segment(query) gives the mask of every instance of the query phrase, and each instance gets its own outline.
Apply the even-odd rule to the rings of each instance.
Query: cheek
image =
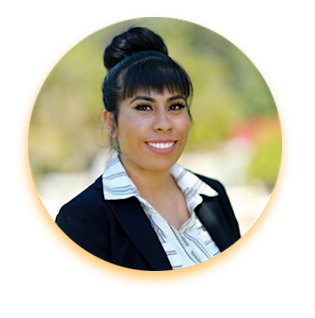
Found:
[[[180,123],[180,128],[181,132],[185,135],[188,135],[190,131],[191,126],[191,122],[189,118],[186,119],[181,121],[183,122]]]
[[[183,127],[183,135],[184,143],[186,146],[186,143],[188,139],[191,127],[191,122],[189,119]]]
[[[137,140],[141,135],[142,130],[144,125],[138,119],[133,116],[121,116],[119,119],[118,123],[117,136],[119,140],[124,140],[129,142],[127,143],[132,143],[132,142]]]

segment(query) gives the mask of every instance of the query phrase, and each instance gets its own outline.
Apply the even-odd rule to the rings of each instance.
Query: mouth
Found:
[[[173,147],[173,146],[175,143],[176,142],[160,143],[152,143],[148,142],[148,145],[151,147],[158,149],[168,149],[172,147]]]
[[[177,141],[170,141],[166,142],[146,142],[150,150],[156,153],[162,154],[166,154],[170,153],[175,149],[175,145]]]

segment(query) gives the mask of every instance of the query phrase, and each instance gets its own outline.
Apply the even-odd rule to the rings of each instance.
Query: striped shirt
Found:
[[[138,199],[154,230],[164,250],[173,269],[177,269],[186,267],[200,263],[220,253],[218,248],[208,232],[202,224],[194,211],[196,207],[202,203],[203,199],[201,195],[212,196],[218,196],[217,192],[189,171],[176,164],[171,169],[171,174],[184,195],[186,200],[187,207],[190,213],[190,217],[182,226],[179,230],[176,229],[163,218],[153,207],[148,201],[142,198],[137,188],[128,175],[119,158],[118,152],[114,154],[108,162],[102,176],[103,184],[103,192],[105,200],[117,200],[124,199],[135,196]]]

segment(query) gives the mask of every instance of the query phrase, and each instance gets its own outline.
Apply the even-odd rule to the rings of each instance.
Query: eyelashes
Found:
[[[179,110],[185,108],[186,108],[186,104],[182,103],[174,103],[176,104],[172,104],[170,107],[171,110]]]
[[[140,104],[134,107],[136,110],[143,111],[150,111],[152,109],[150,105],[144,104]]]
[[[169,107],[169,110],[174,111],[178,111],[182,109],[187,107],[186,103],[178,102],[173,104],[172,103]],[[139,104],[134,107],[136,110],[143,111],[150,111],[152,110],[152,106],[148,104]]]

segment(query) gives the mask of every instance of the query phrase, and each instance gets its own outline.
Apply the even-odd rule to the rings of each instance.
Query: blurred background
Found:
[[[85,38],[62,57],[45,80],[35,103],[29,127],[29,157],[32,174],[38,192],[49,214],[54,220],[60,207],[93,182],[103,171],[109,157],[108,140],[101,118],[103,108],[101,90],[101,85],[106,73],[103,63],[103,51],[113,36],[132,26],[147,26],[162,36],[169,50],[169,55],[183,66],[190,75],[194,86],[194,95],[191,107],[193,124],[187,147],[179,163],[191,170],[221,181],[225,186],[240,225],[242,235],[252,226],[264,209],[269,199],[276,181],[281,161],[281,128],[276,106],[271,93],[262,76],[247,56],[225,38],[210,30],[185,21],[166,18],[141,18],[122,22],[105,28]]]

